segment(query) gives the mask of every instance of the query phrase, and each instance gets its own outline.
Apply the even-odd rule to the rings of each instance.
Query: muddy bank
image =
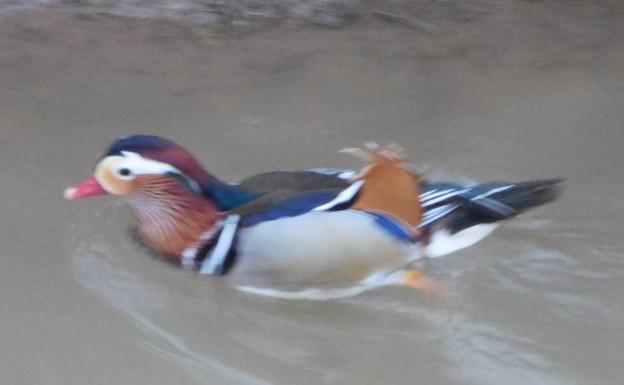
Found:
[[[34,1],[12,1],[0,3],[0,12],[14,12],[26,9],[58,9],[90,16],[102,15],[149,20],[162,20],[175,21],[184,24],[243,32],[285,24],[306,24],[336,28],[350,25],[358,21],[373,18],[420,28],[427,28],[429,22],[445,19],[466,20],[492,9],[491,4],[482,0],[419,1],[399,0],[230,0],[163,0],[159,1],[133,0],[38,0]]]
[[[341,27],[352,23],[357,19],[368,13],[368,3],[361,0],[234,0],[227,1],[202,0],[165,0],[161,1],[121,0],[45,0],[41,1],[9,2],[0,6],[0,11],[13,12],[24,9],[55,8],[90,16],[100,15],[151,20],[161,20],[174,21],[182,24],[223,29],[240,32],[254,30],[284,23],[306,23],[330,27]]]
[[[134,0],[37,0],[35,1],[11,1],[0,3],[0,12],[11,13],[23,10],[44,9],[53,9],[76,13],[85,16],[103,16],[150,20],[165,20],[192,26],[198,26],[231,33],[244,33],[284,25],[311,25],[336,28],[344,27],[363,20],[377,19],[391,23],[396,23],[423,30],[429,30],[433,24],[446,21],[463,22],[495,10],[496,6],[482,0],[419,1],[399,0],[255,0],[165,0],[158,1]]]

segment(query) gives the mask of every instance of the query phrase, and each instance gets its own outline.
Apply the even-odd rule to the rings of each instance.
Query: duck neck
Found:
[[[260,193],[249,193],[243,191],[235,185],[229,184],[224,182],[210,174],[205,173],[202,178],[198,179],[200,187],[204,195],[212,199],[221,211],[227,211],[244,204],[260,196]]]
[[[168,180],[162,180],[144,187],[130,197],[130,202],[134,210],[138,233],[142,241],[150,248],[181,260],[184,250],[202,240],[208,232],[215,228],[223,217],[215,202],[192,193],[174,181]]]

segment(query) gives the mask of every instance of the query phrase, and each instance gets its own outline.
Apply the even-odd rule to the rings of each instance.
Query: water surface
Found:
[[[6,383],[73,384],[506,384],[619,384],[624,381],[622,368],[624,304],[622,169],[624,158],[624,13],[620,1],[509,1],[469,3],[475,7],[432,14],[427,31],[409,24],[364,20],[347,29],[335,30],[283,26],[242,38],[219,37],[206,30],[167,23],[79,16],[52,10],[0,15],[0,209],[3,225],[0,234],[0,375]],[[438,298],[404,288],[384,288],[351,298],[326,302],[276,300],[246,294],[151,258],[128,238],[128,207],[111,198],[77,202],[62,201],[63,188],[85,177],[102,151],[116,135],[150,132],[176,140],[195,153],[214,174],[233,181],[261,170],[359,166],[336,150],[371,140],[402,143],[416,164],[428,165],[432,177],[497,181],[566,176],[568,188],[561,200],[508,223],[479,245],[448,257],[422,262],[421,269],[447,287],[447,296]]]

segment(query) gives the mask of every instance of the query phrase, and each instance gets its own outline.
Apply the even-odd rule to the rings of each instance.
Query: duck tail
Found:
[[[481,204],[488,207],[488,203],[495,203],[491,206],[496,206],[497,203],[512,210],[503,209],[498,211],[495,207],[492,207],[494,213],[501,215],[503,219],[509,218],[525,211],[528,209],[546,204],[552,202],[561,195],[563,179],[547,179],[522,182],[500,187],[500,191],[492,193],[480,200],[478,196],[472,199],[474,203]]]
[[[462,206],[470,213],[481,221],[486,222],[498,221],[511,218],[531,208],[543,205],[553,201],[560,195],[562,187],[561,186],[562,179],[548,179],[546,180],[538,180],[515,183],[490,183],[476,186],[470,189],[467,193],[461,194]]]
[[[497,222],[511,218],[529,209],[552,202],[560,196],[562,188],[563,179],[548,179],[511,183],[494,182],[465,188],[458,186],[453,190],[449,186],[439,187],[445,194],[436,196],[435,193],[425,197],[423,205],[430,208],[425,212],[422,228],[444,227],[452,233],[458,232],[477,225]]]

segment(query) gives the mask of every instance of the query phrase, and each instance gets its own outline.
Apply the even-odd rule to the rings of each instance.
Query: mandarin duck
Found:
[[[429,183],[423,180],[396,147],[377,148],[373,146],[345,150],[367,161],[368,165],[358,172],[333,169],[269,172],[249,177],[236,184],[226,183],[205,171],[195,157],[174,142],[157,136],[135,135],[115,140],[97,163],[92,177],[65,191],[65,199],[77,199],[106,194],[118,195],[126,199],[132,209],[139,240],[149,248],[185,266],[195,268],[202,274],[224,276],[236,287],[262,294],[281,293],[285,296],[310,296],[317,290],[357,290],[387,284],[398,284],[434,290],[436,284],[409,265],[421,256],[438,257],[472,245],[485,237],[502,221],[513,217],[527,209],[550,202],[559,195],[561,180],[555,179],[508,183],[495,182],[470,186],[458,183]]]

